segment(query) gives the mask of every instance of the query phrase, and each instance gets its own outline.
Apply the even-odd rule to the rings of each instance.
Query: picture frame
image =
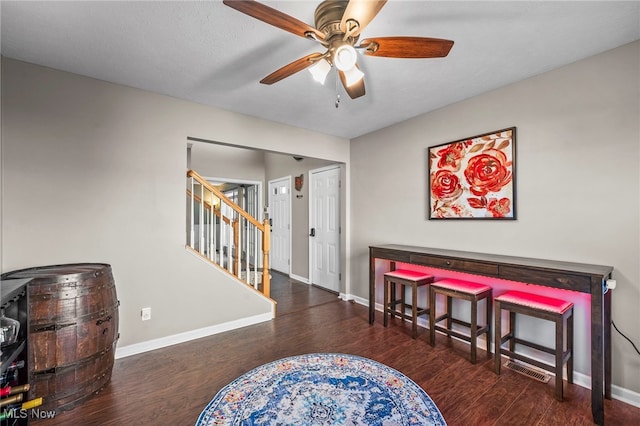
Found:
[[[463,220],[467,219],[494,220],[516,220],[516,127],[507,128],[429,147],[427,155],[428,173],[427,216],[429,220]]]

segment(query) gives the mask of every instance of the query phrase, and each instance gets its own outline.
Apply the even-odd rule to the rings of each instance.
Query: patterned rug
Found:
[[[315,353],[285,358],[258,367],[241,376],[220,390],[199,416],[196,425],[292,425],[301,426],[332,425],[374,425],[385,426],[408,425],[446,425],[445,420],[432,400],[416,383],[398,371],[372,360],[352,355]]]

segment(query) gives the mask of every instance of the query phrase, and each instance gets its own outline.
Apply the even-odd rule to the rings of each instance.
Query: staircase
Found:
[[[264,294],[266,297],[270,297],[270,278],[268,264],[270,241],[270,227],[267,220],[261,223],[232,201],[193,170],[188,170],[187,175],[187,247],[199,256]]]

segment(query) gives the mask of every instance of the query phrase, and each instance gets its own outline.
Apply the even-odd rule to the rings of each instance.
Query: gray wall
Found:
[[[127,346],[271,313],[271,304],[245,285],[237,284],[224,273],[216,271],[185,250],[185,198],[187,137],[193,137],[282,152],[294,150],[302,155],[343,162],[348,160],[348,141],[164,96],[3,58],[2,63],[2,252],[1,272],[43,265],[79,262],[104,262],[112,265],[120,302],[120,347]],[[140,308],[152,306],[152,321],[140,322]]]
[[[367,247],[372,244],[396,243],[608,265],[614,266],[618,287],[613,294],[613,319],[617,326],[635,342],[640,342],[640,244],[639,107],[640,43],[636,42],[515,84],[481,95],[351,141],[352,291],[359,297],[367,298],[368,256]],[[517,195],[518,221],[426,221],[427,171],[426,152],[428,147],[503,128],[517,126]],[[613,384],[636,392],[640,392],[640,359],[628,342],[613,332]],[[576,304],[576,370],[583,373],[589,372],[589,297],[565,292]],[[539,327],[532,324],[528,331],[538,335]]]
[[[204,177],[210,177],[257,181],[264,182],[265,175],[264,152],[260,150],[249,149],[227,146],[213,143],[201,142],[189,142],[191,145],[191,163],[190,167]]]

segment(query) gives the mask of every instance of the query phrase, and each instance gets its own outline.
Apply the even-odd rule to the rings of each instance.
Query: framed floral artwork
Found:
[[[512,127],[428,148],[428,219],[516,219],[515,176],[515,154],[516,128]]]

